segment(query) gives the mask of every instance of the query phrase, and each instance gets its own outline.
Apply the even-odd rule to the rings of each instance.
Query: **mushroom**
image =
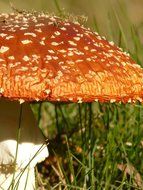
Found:
[[[10,186],[12,179],[14,180],[13,187],[17,186],[18,190],[31,190],[35,189],[35,183],[34,166],[39,162],[45,159],[48,155],[47,147],[43,146],[44,140],[36,124],[28,102],[37,101],[48,101],[55,102],[59,101],[66,102],[77,102],[77,103],[98,101],[103,102],[121,102],[125,103],[129,102],[142,101],[143,95],[143,69],[131,59],[129,55],[123,51],[112,42],[108,42],[105,38],[98,35],[97,33],[83,27],[77,22],[72,22],[67,19],[62,19],[55,16],[51,16],[43,13],[35,13],[24,12],[22,13],[0,14],[0,93],[1,97],[0,106],[0,181],[0,187],[7,190]],[[17,139],[17,129],[20,124],[21,128],[20,134]],[[19,104],[18,101],[23,104]]]

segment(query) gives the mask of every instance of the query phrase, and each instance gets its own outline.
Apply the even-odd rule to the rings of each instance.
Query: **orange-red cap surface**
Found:
[[[137,100],[142,101],[143,95],[143,69],[130,58],[128,54],[124,53],[121,49],[117,47],[111,42],[109,42],[104,38],[77,23],[75,23],[42,13],[25,13],[21,14],[14,13],[10,14],[0,14],[0,96],[14,100],[33,101],[40,101],[44,100],[51,101],[78,102],[90,102],[99,100],[100,102],[113,101],[131,102]]]

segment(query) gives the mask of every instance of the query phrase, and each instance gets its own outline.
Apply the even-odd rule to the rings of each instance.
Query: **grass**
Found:
[[[140,104],[133,105],[111,104],[107,103],[105,104],[93,103],[91,104],[86,104],[78,105],[74,104],[68,105],[58,105],[58,123],[61,133],[57,132],[55,136],[50,141],[49,147],[50,151],[50,156],[43,164],[38,166],[41,178],[45,184],[45,189],[102,189],[141,189],[143,184],[142,180],[143,170],[143,163],[142,159],[143,153],[143,127],[142,123],[143,117],[142,118],[143,110]],[[48,108],[55,105],[47,104]]]
[[[33,105],[33,109],[43,132],[49,139],[49,146],[50,156],[42,163],[38,165],[36,171],[37,175],[36,177],[37,189],[41,190],[96,190],[122,190],[143,189],[143,107],[140,103],[132,104],[103,103],[101,104],[97,102],[92,103],[74,104],[53,104],[47,102],[39,104]],[[109,40],[113,40],[118,45],[130,53],[134,60],[139,64],[143,66],[143,46],[140,37],[143,31],[142,25],[139,28],[132,24],[128,16],[124,1],[116,1],[116,5],[108,3],[112,5],[108,10],[106,15],[106,21],[107,31],[106,36]],[[95,15],[90,21],[91,29],[98,31],[101,35],[105,33],[97,17]],[[62,14],[62,4],[57,0],[54,1],[58,13]]]

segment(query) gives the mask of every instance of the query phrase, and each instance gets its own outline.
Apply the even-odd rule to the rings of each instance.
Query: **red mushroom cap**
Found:
[[[143,69],[130,58],[129,55],[124,52],[112,43],[107,41],[104,37],[100,37],[97,33],[85,28],[79,24],[64,20],[54,16],[50,16],[42,13],[25,13],[21,14],[14,13],[10,14],[0,14],[0,92],[1,96],[14,100],[35,101],[39,100],[73,102],[90,102],[99,100],[100,102],[113,101],[131,102],[137,100],[142,101],[143,93]]]

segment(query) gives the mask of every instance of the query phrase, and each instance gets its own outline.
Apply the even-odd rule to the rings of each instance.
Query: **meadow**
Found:
[[[66,104],[60,103],[54,104],[47,102],[42,102],[39,104],[30,104],[38,121],[40,127],[48,140],[48,147],[51,155],[43,162],[36,167],[36,184],[38,190],[122,190],[143,189],[143,107],[141,103],[137,102],[133,104],[111,103],[102,103],[98,102],[77,104]],[[33,6],[33,0],[29,0],[22,1],[14,0],[10,2],[17,8],[20,9],[54,12],[58,15],[71,13],[74,15],[82,15],[78,17],[82,20],[84,25],[104,36],[109,40],[114,41],[116,45],[122,47],[124,51],[129,52],[132,58],[143,67],[143,14],[141,10],[143,7],[143,1],[134,1],[122,0],[112,1],[88,0],[90,1],[82,0],[65,1],[51,0],[35,1]],[[4,0],[0,0],[0,12],[12,12],[8,1]]]

